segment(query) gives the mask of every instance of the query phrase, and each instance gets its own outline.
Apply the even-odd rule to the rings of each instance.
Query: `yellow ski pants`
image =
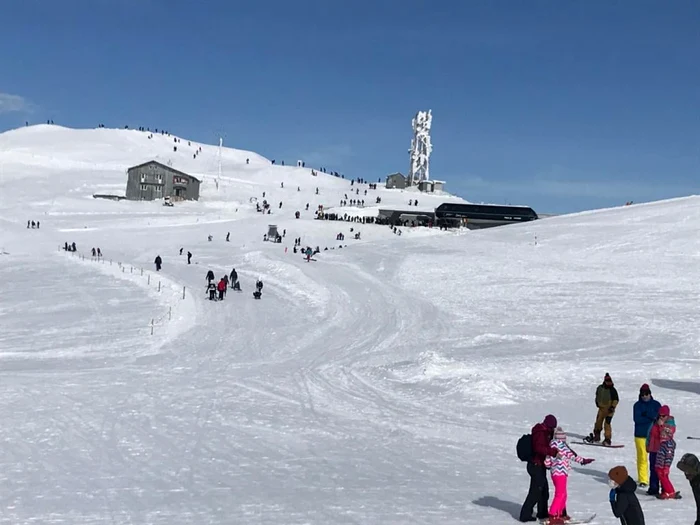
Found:
[[[637,482],[649,485],[649,473],[649,456],[646,447],[646,438],[640,437],[634,437],[637,460],[637,471],[638,473]]]

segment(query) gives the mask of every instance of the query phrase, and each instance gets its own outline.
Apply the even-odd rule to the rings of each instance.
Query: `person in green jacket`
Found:
[[[603,445],[610,445],[612,436],[611,422],[617,406],[619,402],[619,396],[610,375],[606,373],[602,384],[597,387],[596,391],[595,402],[598,410],[594,426],[594,430],[585,440],[592,443],[600,442],[601,432],[604,426],[604,436]]]

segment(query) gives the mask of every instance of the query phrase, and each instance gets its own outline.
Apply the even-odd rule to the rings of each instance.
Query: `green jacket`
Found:
[[[603,384],[602,384],[597,387],[596,392],[595,403],[598,408],[614,408],[619,404],[619,399],[618,392],[612,384],[609,388]]]

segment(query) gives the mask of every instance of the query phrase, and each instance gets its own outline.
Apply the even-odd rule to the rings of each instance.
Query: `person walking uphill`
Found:
[[[156,267],[156,271],[160,271],[162,266],[162,260],[160,256],[161,255],[157,255],[155,259],[154,258],[154,263]]]
[[[677,468],[683,472],[686,478],[690,483],[693,493],[696,505],[696,518],[695,525],[700,525],[700,461],[696,455],[689,453],[685,453],[677,464]]]
[[[545,463],[546,456],[556,456],[559,452],[557,448],[549,445],[553,437],[554,430],[557,426],[557,420],[555,416],[550,414],[545,417],[542,423],[536,424],[531,431],[531,455],[527,462],[527,471],[530,477],[530,485],[526,499],[522,506],[519,518],[521,522],[530,522],[548,518],[548,511],[549,489],[546,472]],[[533,517],[533,508],[537,505],[537,518]]]
[[[637,487],[636,483],[629,475],[627,469],[623,466],[616,466],[608,472],[610,490],[609,495],[609,499],[614,516],[619,518],[622,525],[645,525],[644,515],[640,504],[635,492]]]
[[[647,488],[650,484],[650,480],[649,457],[647,451],[646,441],[652,426],[657,418],[661,404],[653,398],[649,385],[645,383],[641,386],[639,394],[639,400],[633,405],[634,434],[637,462],[637,481],[640,488]],[[658,480],[654,468],[653,464],[651,476],[658,491]]]
[[[618,393],[609,374],[606,373],[602,384],[597,387],[596,391],[595,402],[598,410],[594,427],[594,432],[589,435],[585,440],[592,443],[600,442],[600,436],[604,425],[605,431],[605,438],[602,445],[610,445],[612,436],[611,422],[619,401]]]
[[[559,452],[556,457],[549,456],[545,458],[544,465],[549,469],[554,487],[555,493],[549,512],[549,525],[563,525],[568,518],[566,511],[568,492],[567,488],[568,482],[568,476],[571,469],[571,460],[583,465],[587,465],[594,461],[593,459],[587,459],[577,455],[574,451],[570,449],[566,441],[567,437],[564,431],[558,426],[553,434],[553,438],[550,443],[550,447],[556,448]]]

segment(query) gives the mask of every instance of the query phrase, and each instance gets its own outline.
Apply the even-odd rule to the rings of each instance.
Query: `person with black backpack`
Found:
[[[530,522],[548,518],[549,488],[545,464],[546,456],[556,457],[558,453],[557,448],[550,445],[553,435],[558,423],[556,417],[550,414],[545,417],[542,423],[536,424],[532,429],[530,434],[523,435],[517,443],[517,452],[519,459],[527,463],[527,471],[530,477],[530,484],[528,494],[520,512],[520,522]],[[537,515],[533,518],[533,511],[537,504]]]

